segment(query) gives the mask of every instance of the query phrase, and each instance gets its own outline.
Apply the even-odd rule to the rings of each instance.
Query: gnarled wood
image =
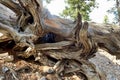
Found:
[[[16,15],[20,15],[22,10],[23,9],[19,6],[20,5],[16,3],[12,0],[1,0],[0,3],[4,5],[16,13]]]
[[[85,77],[82,79],[88,80],[95,80],[93,79],[104,80],[105,78],[96,69],[88,60],[90,58],[94,56],[94,54],[97,50],[98,46],[103,47],[107,49],[111,52],[118,52],[119,54],[119,47],[120,47],[118,43],[120,43],[119,40],[120,40],[118,36],[119,32],[120,31],[116,32],[116,30],[110,30],[113,28],[109,28],[103,27],[106,25],[104,25],[100,27],[98,26],[94,23],[82,22],[82,19],[80,14],[78,14],[78,19],[74,22],[70,20],[60,18],[56,16],[51,15],[49,11],[43,8],[42,4],[42,0],[17,0],[16,4],[13,0],[9,0],[7,1],[1,0],[0,3],[12,10],[16,15],[16,18],[15,16],[10,19],[10,16],[6,16],[5,19],[7,21],[1,21],[5,18],[4,17],[0,15],[0,30],[7,31],[8,33],[3,32],[3,36],[9,33],[6,37],[11,40],[11,39],[15,41],[15,45],[12,49],[13,52],[16,52],[17,55],[22,57],[27,58],[31,56],[34,56],[36,61],[39,61],[43,66],[47,66],[53,69],[52,74],[50,72],[49,74],[49,69],[47,69],[48,71],[43,71],[43,75],[45,72],[45,78],[53,80],[53,78],[59,79],[58,80],[63,78],[65,80],[69,78],[69,77],[72,78],[72,76],[66,76],[72,74],[73,76],[77,76],[78,79],[81,79],[79,76]],[[58,37],[54,43],[43,43],[39,44],[35,43],[37,39],[42,37],[49,32],[53,33],[54,34]],[[4,42],[4,39],[2,42],[2,38],[0,35],[0,43]],[[57,40],[60,38],[62,38],[61,40]],[[19,8],[20,10],[16,9]],[[112,36],[109,35],[113,34],[112,35]]]

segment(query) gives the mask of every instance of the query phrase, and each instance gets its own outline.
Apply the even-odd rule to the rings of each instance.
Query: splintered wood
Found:
[[[3,6],[0,5],[0,13],[4,12],[8,13],[11,12],[17,15],[12,16],[9,14],[4,14],[0,15],[0,44],[6,43],[8,45],[6,46],[1,47],[1,48],[9,53],[9,49],[14,57],[21,57],[25,59],[29,59],[30,57],[34,57],[34,58],[33,62],[37,61],[41,64],[38,65],[39,67],[37,72],[37,68],[34,72],[33,70],[34,74],[36,71],[36,78],[38,78],[41,80],[93,80],[105,80],[105,76],[97,70],[93,64],[88,61],[89,58],[93,57],[99,46],[103,44],[105,48],[109,51],[115,50],[119,50],[116,52],[120,52],[118,47],[119,45],[114,42],[113,43],[113,39],[118,42],[119,44],[119,38],[115,38],[115,36],[111,37],[109,33],[110,31],[109,29],[105,31],[101,31],[101,28],[97,29],[95,25],[91,24],[90,23],[90,27],[88,22],[82,22],[82,18],[80,14],[78,12],[78,17],[76,21],[74,22],[70,20],[60,18],[56,16],[51,15],[49,11],[43,8],[42,4],[42,0],[0,0],[0,4]],[[54,33],[52,34],[56,36],[53,43],[45,43],[40,41],[39,39],[42,39],[45,35],[50,33]],[[10,75],[14,75],[12,74],[15,73],[15,76],[11,76],[16,80],[22,80],[21,76],[18,78],[16,78],[17,74],[19,70],[10,69]],[[7,41],[11,41],[10,40],[14,42],[12,43],[7,43]],[[113,32],[112,34],[116,34],[118,32],[114,31]],[[110,42],[106,41],[109,39],[112,38]],[[106,36],[102,37],[104,33],[105,35]],[[112,45],[114,48],[109,47]],[[11,10],[5,10],[9,8]],[[108,43],[106,42],[110,43],[112,44],[106,44]],[[104,41],[105,38],[105,43]]]

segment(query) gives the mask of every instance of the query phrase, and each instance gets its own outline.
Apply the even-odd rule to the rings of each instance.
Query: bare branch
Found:
[[[22,10],[20,6],[18,6],[20,5],[16,3],[11,0],[0,0],[0,3],[4,5],[13,11],[18,15],[22,14],[21,13],[21,9]]]
[[[58,49],[63,49],[64,47],[72,45],[74,43],[71,41],[60,41],[62,42],[51,43],[39,44],[35,45],[37,51],[38,50],[45,50]]]

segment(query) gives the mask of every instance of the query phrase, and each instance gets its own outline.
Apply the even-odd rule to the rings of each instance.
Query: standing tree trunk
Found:
[[[13,52],[17,53],[17,56],[21,56],[25,58],[27,58],[31,56],[34,56],[36,61],[39,61],[45,68],[46,66],[50,69],[44,71],[44,68],[41,75],[42,77],[44,72],[47,75],[43,75],[49,80],[66,80],[71,79],[69,80],[75,79],[74,76],[78,80],[105,80],[105,77],[97,70],[93,64],[88,61],[89,58],[93,57],[95,52],[97,52],[98,47],[101,47],[106,49],[112,54],[119,55],[120,51],[119,47],[120,47],[119,42],[120,44],[119,33],[120,35],[119,29],[115,29],[109,26],[112,26],[110,25],[101,25],[94,23],[82,22],[81,16],[78,12],[78,19],[74,22],[70,20],[60,18],[56,16],[51,15],[48,10],[44,9],[41,0],[1,0],[0,3],[0,33],[0,43],[6,42],[11,40],[15,42],[15,43],[12,49]],[[39,38],[40,39],[42,39],[47,33],[53,33],[55,36],[56,34],[54,43],[46,43],[40,42]],[[10,14],[15,14],[13,15]]]

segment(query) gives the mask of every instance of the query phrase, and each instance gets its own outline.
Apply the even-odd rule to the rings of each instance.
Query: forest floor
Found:
[[[43,72],[41,70],[42,66],[40,66],[40,63],[36,62],[34,62],[34,58],[32,57],[28,59],[16,58],[13,59],[15,60],[9,59],[8,58],[10,57],[7,57],[7,62],[5,57],[7,54],[8,53],[1,52],[0,55],[2,54],[4,56],[0,57],[0,80],[42,80],[46,80],[43,76],[42,79],[41,78],[40,74],[41,75],[39,72]],[[97,55],[89,60],[96,65],[96,69],[97,68],[102,71],[103,71],[106,76],[106,80],[120,80],[120,62],[119,58],[117,61],[116,58],[116,57],[112,55],[111,55],[105,51],[100,49],[99,49],[97,53],[95,54]]]

